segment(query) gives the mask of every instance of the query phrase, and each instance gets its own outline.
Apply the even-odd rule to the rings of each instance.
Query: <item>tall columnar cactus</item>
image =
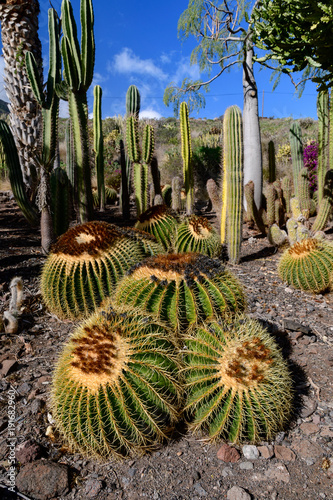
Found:
[[[61,50],[64,67],[64,78],[68,88],[68,94],[69,112],[72,125],[75,154],[76,176],[78,195],[79,218],[82,223],[86,222],[92,218],[93,208],[89,155],[88,116],[87,91],[91,84],[93,76],[95,58],[94,23],[92,0],[81,0],[80,8],[81,28],[81,48],[78,41],[77,29],[70,0],[62,0],[61,13],[63,36],[61,43]]]
[[[94,88],[94,97],[93,120],[94,145],[95,159],[95,164],[97,176],[97,188],[99,203],[100,210],[104,212],[105,206],[105,193],[104,170],[103,138],[102,123],[102,88],[97,84]]]
[[[128,89],[126,95],[126,112],[127,116],[133,115],[139,118],[140,107],[141,97],[140,99],[140,94],[136,86],[135,85],[131,85]]]
[[[284,207],[287,214],[287,215],[291,215],[290,200],[292,197],[292,184],[290,176],[286,176],[282,178],[281,182],[283,201]]]
[[[174,211],[179,212],[180,212],[182,208],[181,193],[181,189],[182,181],[180,177],[176,176],[172,178],[172,189],[171,196],[172,200],[171,203],[171,207]]]
[[[218,233],[205,217],[194,215],[184,218],[177,228],[177,235],[175,243],[175,248],[177,253],[195,252],[210,256],[211,257],[217,257],[221,252],[221,247],[220,238]]]
[[[278,264],[278,272],[282,280],[295,288],[297,288],[315,293],[320,293],[326,290],[332,285],[333,273],[333,245],[327,242],[313,238],[307,238],[302,241],[298,242],[284,252]]]
[[[325,178],[326,173],[329,167],[328,163],[329,121],[329,97],[328,90],[318,92],[317,103],[318,127],[318,153],[317,176],[317,182],[318,186],[317,195],[318,207],[319,207],[323,197]],[[332,164],[331,168],[333,168]]]
[[[185,340],[186,348],[183,355],[185,383],[187,398],[185,410],[187,411],[190,430],[196,433],[208,434],[210,440],[223,440],[234,443],[249,442],[257,442],[270,439],[286,425],[290,416],[293,397],[291,376],[280,350],[274,340],[258,321],[240,317],[218,322],[214,319],[196,328]]]
[[[299,195],[298,181],[299,177],[299,173],[304,166],[302,137],[301,128],[298,122],[294,122],[291,126],[289,133],[289,139],[291,150],[292,163],[293,177],[295,196],[298,197]]]
[[[304,166],[299,173],[298,185],[299,193],[299,200],[300,208],[305,219],[309,219],[310,215],[311,200],[310,193],[310,186],[309,182],[308,169]]]
[[[224,115],[223,126],[224,148],[224,165],[221,222],[221,243],[227,242],[229,258],[231,263],[238,263],[240,256],[240,250],[242,238],[243,208],[243,173],[244,175],[243,160],[242,125],[242,116],[241,111],[238,106],[230,106],[226,111]]]
[[[112,294],[116,283],[132,266],[151,254],[151,248],[147,251],[145,245],[137,236],[131,232],[103,222],[92,222],[73,227],[60,237],[53,247],[43,267],[41,279],[41,292],[45,303],[50,311],[62,318],[76,319],[87,316],[99,306],[101,301]]]
[[[61,434],[72,449],[80,452],[89,457],[100,456],[105,459],[111,455],[121,456],[148,451],[169,436],[180,414],[181,392],[178,375],[180,368],[172,332],[155,318],[134,310],[108,307],[96,313],[76,329],[65,346],[56,365],[52,383],[52,415]]]
[[[326,174],[323,192],[323,196],[319,206],[317,215],[313,225],[311,229],[313,233],[320,231],[324,229],[329,219],[330,214],[332,213],[333,207],[333,169],[330,169]]]
[[[243,289],[241,285],[231,272],[227,270],[219,259],[212,259],[203,255],[191,253],[159,255],[149,258],[133,268],[131,272],[118,284],[114,297],[115,302],[142,308],[145,312],[158,314],[159,318],[176,329],[181,334],[192,324],[196,323],[200,320],[210,318],[215,314],[220,315],[230,314],[244,310],[246,301]]]
[[[180,115],[179,113],[180,120],[181,142],[181,152],[183,163],[183,172],[185,188],[186,198],[186,211],[187,215],[191,215],[193,211],[194,197],[194,181],[192,161],[191,136],[190,132],[189,115],[189,111],[186,102],[182,102],[180,105]]]
[[[25,188],[21,167],[17,150],[11,130],[5,121],[0,120],[0,140],[2,147],[2,152],[5,163],[8,169],[9,178],[14,198],[26,219],[33,226],[37,226],[39,222],[39,216],[37,211],[28,198]]]
[[[171,210],[165,205],[155,205],[140,215],[135,225],[135,228],[145,231],[156,237],[166,250],[168,250],[173,247],[176,230],[178,223],[178,221]]]
[[[138,123],[139,123],[138,118],[133,115],[127,116],[126,125],[126,133],[127,153],[133,165],[135,196],[138,216],[148,209],[148,166],[151,162],[154,149],[154,130],[152,126],[147,124],[144,128],[142,144],[142,150],[140,150],[139,142]]]
[[[276,180],[276,169],[275,152],[275,148],[274,143],[271,139],[268,144],[268,174],[269,172],[268,180],[271,184],[272,183]]]
[[[57,167],[51,172],[50,179],[51,203],[52,211],[53,229],[55,237],[60,236],[68,230],[70,219],[70,188],[68,176],[65,171],[61,167]]]

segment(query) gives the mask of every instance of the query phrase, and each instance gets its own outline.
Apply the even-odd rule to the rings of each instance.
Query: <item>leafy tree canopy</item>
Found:
[[[281,72],[288,73],[292,78],[292,73],[305,70],[304,76],[309,77],[319,84],[319,91],[333,85],[333,60],[332,56],[333,50],[333,5],[332,0],[313,2],[306,0],[261,0],[252,12],[251,23],[253,42],[257,47],[266,51],[264,57],[257,57],[257,61],[265,65],[270,61],[276,64]]]

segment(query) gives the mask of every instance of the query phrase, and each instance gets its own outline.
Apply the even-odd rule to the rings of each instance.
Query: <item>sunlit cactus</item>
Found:
[[[227,270],[219,259],[213,259],[203,255],[192,253],[174,254],[160,255],[146,259],[134,267],[128,275],[119,282],[114,297],[115,302],[119,304],[128,304],[134,307],[139,307],[148,312],[157,314],[161,320],[165,321],[181,333],[185,331],[188,326],[195,323],[199,320],[210,318],[215,314],[220,315],[230,314],[244,310],[246,301],[242,286],[233,274]]]
[[[54,244],[43,268],[41,279],[41,290],[44,301],[49,310],[61,318],[67,318],[78,319],[86,316],[97,308],[103,299],[112,293],[118,280],[135,264],[151,254],[151,250],[147,251],[145,244],[133,231],[127,231],[116,226],[102,222],[91,222],[71,228]]]
[[[261,440],[269,440],[279,431],[283,429],[288,420],[292,405],[292,383],[290,374],[279,348],[271,336],[257,321],[240,316],[229,321],[218,322],[214,320],[200,326],[185,339],[186,348],[184,352],[184,373],[187,398],[185,410],[188,416],[190,430],[195,433],[208,434],[208,439],[213,441],[222,439],[228,442],[238,443],[246,441],[255,443]]]
[[[109,307],[95,313],[77,328],[65,346],[57,363],[52,382],[52,415],[60,432],[73,451],[78,451],[89,457],[98,456],[105,458],[111,455],[127,455],[132,452],[143,452],[149,450],[168,437],[179,415],[181,396],[179,381],[179,365],[172,331],[153,318],[131,309]]]
[[[178,220],[170,209],[165,205],[155,205],[147,210],[139,216],[134,228],[142,230],[151,234],[156,237],[156,238],[164,247],[167,250],[173,246],[175,235],[175,231],[178,224]]]
[[[333,245],[320,239],[308,238],[296,243],[284,252],[278,264],[278,272],[281,279],[296,288],[315,293],[319,293],[328,289],[333,284]]]
[[[177,253],[190,252],[198,252],[212,257],[220,255],[221,247],[220,236],[214,228],[205,217],[193,215],[189,217],[185,218],[183,222],[177,227],[177,236],[175,246]]]

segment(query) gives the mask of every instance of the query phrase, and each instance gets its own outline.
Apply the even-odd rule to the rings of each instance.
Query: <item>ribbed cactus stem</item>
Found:
[[[142,157],[143,163],[147,164],[151,163],[154,151],[154,130],[153,126],[147,124],[144,129],[143,135],[142,150]]]
[[[104,170],[103,138],[102,123],[102,89],[98,84],[94,88],[94,97],[93,120],[94,147],[95,157],[95,164],[97,176],[97,187],[98,197],[100,205],[100,209],[102,212],[105,208],[105,193]]]
[[[329,95],[327,90],[318,92],[317,104],[318,126],[318,163],[317,167],[318,199],[318,205],[319,207],[324,196],[323,192],[324,190],[325,176],[328,169],[328,152],[329,130]]]
[[[290,206],[290,200],[292,196],[292,185],[290,176],[286,176],[282,178],[281,183],[283,200],[286,213],[290,215],[291,211]]]
[[[276,180],[276,171],[275,152],[275,148],[274,143],[271,139],[268,144],[268,158],[269,178],[269,182],[272,183]]]
[[[127,152],[130,159],[133,163],[139,163],[141,158],[139,146],[138,127],[138,119],[133,115],[129,115],[126,120],[126,132]]]
[[[126,112],[127,116],[132,115],[136,116],[137,118],[139,117],[140,107],[140,94],[136,86],[135,85],[131,85],[128,89],[126,95]]]
[[[238,263],[240,256],[240,250],[242,238],[242,231],[243,215],[242,211],[243,205],[243,154],[242,131],[242,115],[239,106],[232,106],[225,111],[223,123],[224,151],[224,166],[222,210],[221,225],[221,243],[225,242],[222,237],[225,233],[226,219],[225,214],[227,214],[227,242],[229,259],[231,263]]]
[[[297,197],[299,196],[298,183],[298,179],[300,170],[304,167],[302,137],[301,128],[298,122],[294,122],[291,127],[289,133],[289,138],[291,150],[293,176],[295,195]]]
[[[277,193],[275,188],[273,184],[268,184],[266,188],[266,202],[267,222],[268,226],[270,226],[276,222],[279,223],[276,220],[275,206],[275,202],[277,198]]]
[[[310,194],[310,186],[309,182],[308,169],[304,166],[299,173],[298,186],[299,184],[299,198],[300,208],[305,218],[309,220],[310,212],[311,199]]]
[[[319,231],[324,229],[331,213],[333,208],[333,169],[331,169],[326,173],[323,193],[323,197],[320,203],[317,216],[311,229],[312,233]]]
[[[137,214],[138,216],[147,210],[148,202],[148,165],[144,163],[133,163],[133,173],[135,194],[135,198],[137,210]]]
[[[68,178],[66,172],[61,167],[57,167],[52,172],[50,177],[51,199],[51,203],[53,215],[53,227],[54,235],[57,237],[61,235],[67,231],[69,226],[69,199],[70,187]]]
[[[292,245],[296,243],[297,241],[297,232],[298,222],[293,218],[291,218],[287,220],[286,225],[290,245]]]
[[[185,188],[186,198],[186,211],[189,216],[193,212],[194,194],[194,181],[192,163],[192,157],[191,140],[189,118],[189,111],[186,102],[182,102],[180,105],[180,120],[181,142],[181,151],[183,162],[183,171]]]
[[[172,178],[172,209],[178,212],[182,211],[181,210],[181,181],[180,177],[176,176]]]
[[[33,205],[30,202],[26,193],[18,153],[11,130],[5,121],[0,120],[0,140],[5,161],[8,170],[10,183],[15,200],[30,225],[37,226],[39,222],[39,216],[37,211]]]

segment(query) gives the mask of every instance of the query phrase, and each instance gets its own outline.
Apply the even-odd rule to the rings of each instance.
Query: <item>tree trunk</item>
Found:
[[[31,90],[25,67],[25,52],[29,50],[33,53],[40,69],[40,75],[42,81],[42,58],[41,45],[38,35],[38,24],[39,4],[38,0],[2,0],[0,6],[1,33],[5,66],[4,71],[4,79],[6,92],[9,100],[10,118],[11,129],[16,143],[24,181],[26,186],[33,189],[37,178],[34,159],[39,148],[41,129],[41,112]]]
[[[258,96],[257,87],[253,71],[253,46],[250,38],[247,42],[245,56],[243,64],[243,94],[244,98],[243,119],[243,133],[244,155],[244,186],[251,180],[254,182],[254,198],[257,209],[259,210],[261,206],[262,196],[262,160],[261,141],[258,106]]]

